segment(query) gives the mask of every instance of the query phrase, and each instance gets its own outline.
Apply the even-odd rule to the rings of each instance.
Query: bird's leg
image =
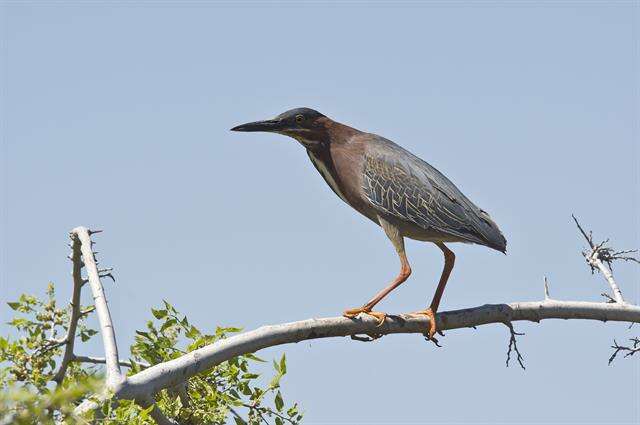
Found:
[[[343,316],[350,318],[354,318],[361,313],[375,317],[378,321],[378,326],[383,325],[387,313],[372,311],[373,307],[394,289],[407,280],[411,273],[411,269],[405,253],[404,244],[404,240],[397,228],[380,217],[379,222],[387,235],[394,245],[398,253],[401,263],[401,269],[399,274],[392,283],[380,291],[369,301],[363,306],[359,308],[355,308],[344,311]]]
[[[439,283],[429,308],[425,310],[423,310],[413,313],[413,315],[426,315],[429,319],[429,329],[427,333],[428,338],[432,339],[436,332],[436,320],[435,316],[441,299],[455,262],[455,254],[442,243],[439,242],[435,244],[443,251],[445,261],[444,266]]]
[[[402,265],[400,273],[392,283],[380,291],[368,302],[364,306],[357,308],[345,310],[343,316],[350,318],[353,318],[362,313],[375,317],[378,321],[379,326],[383,324],[386,317],[386,313],[374,311],[372,311],[373,307],[394,289],[406,280],[411,273],[410,267],[405,255],[401,255],[401,261]]]
[[[343,316],[350,318],[353,318],[362,313],[375,317],[379,321],[378,325],[383,325],[387,313],[372,311],[373,307],[394,289],[406,280],[411,273],[410,267],[405,255],[400,255],[402,266],[399,274],[392,283],[380,291],[368,302],[364,306],[357,308],[345,310]]]

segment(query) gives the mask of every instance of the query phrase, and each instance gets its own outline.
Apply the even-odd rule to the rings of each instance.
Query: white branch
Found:
[[[597,249],[593,249],[591,253],[587,258],[588,263],[598,269],[602,274],[608,283],[611,288],[613,295],[613,297],[617,303],[625,303],[621,291],[619,287],[615,281],[611,272],[607,266],[605,266],[599,256],[599,253]]]
[[[427,317],[389,316],[382,326],[376,327],[377,321],[367,316],[354,319],[340,317],[306,320],[297,322],[267,326],[228,338],[186,354],[176,359],[152,366],[128,378],[115,395],[118,398],[134,399],[146,394],[154,394],[163,389],[175,386],[202,372],[236,356],[253,352],[269,347],[312,339],[349,336],[361,334],[378,335],[401,333],[414,333],[423,334],[428,328],[428,321]],[[545,301],[487,305],[466,309],[439,313],[437,317],[439,330],[447,330],[471,327],[494,323],[508,323],[521,320],[538,322],[544,319],[581,319],[605,321],[619,321],[640,323],[640,307],[627,304],[547,300]]]
[[[610,269],[603,263],[603,254],[611,266],[611,262],[616,259],[633,260],[633,258],[627,257],[620,257],[616,254],[632,252],[633,251],[623,251],[616,253],[609,248],[604,247],[608,240],[608,239],[598,244],[593,241],[593,237],[591,233],[587,234],[578,221],[576,217],[573,214],[572,217],[581,233],[589,244],[590,248],[590,252],[582,252],[587,262],[593,270],[598,269],[605,278],[612,290],[614,300],[618,303],[624,304],[625,302],[620,289],[614,279]]]
[[[71,231],[72,236],[80,241],[82,257],[91,289],[100,327],[103,344],[105,352],[106,374],[106,386],[109,391],[117,392],[118,388],[126,381],[126,378],[121,372],[119,363],[118,352],[114,330],[103,287],[100,280],[100,276],[91,246],[90,231],[84,227],[77,227]]]

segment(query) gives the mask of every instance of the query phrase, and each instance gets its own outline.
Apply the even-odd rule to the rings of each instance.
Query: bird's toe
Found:
[[[434,335],[435,335],[437,331],[435,314],[431,308],[429,308],[424,310],[418,311],[410,314],[410,316],[427,316],[429,319],[429,328],[425,334],[429,339],[434,339]]]
[[[343,311],[343,316],[349,318],[354,318],[361,314],[365,314],[374,317],[378,322],[377,326],[381,326],[384,322],[386,320],[387,314],[383,312],[373,311],[367,309],[363,307],[358,308],[350,309]]]

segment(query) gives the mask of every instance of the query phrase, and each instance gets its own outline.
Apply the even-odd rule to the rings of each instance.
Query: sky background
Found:
[[[42,294],[48,281],[57,283],[61,300],[68,300],[71,287],[67,232],[78,224],[106,230],[96,238],[101,264],[114,266],[118,283],[105,282],[121,352],[125,354],[134,334],[150,316],[149,309],[167,299],[204,330],[227,324],[252,329],[260,325],[335,315],[362,304],[398,273],[398,259],[382,230],[350,209],[330,190],[296,142],[279,135],[230,133],[229,128],[243,122],[269,118],[292,107],[309,106],[354,127],[390,138],[435,166],[497,221],[508,240],[508,256],[478,246],[452,245],[458,260],[440,308],[444,310],[494,303],[542,299],[545,274],[554,298],[597,301],[607,288],[601,276],[591,276],[579,251],[585,246],[570,217],[573,212],[598,238],[611,237],[616,248],[639,248],[639,11],[638,2],[548,2],[356,3],[259,3],[23,1],[2,3],[2,116],[0,302],[12,301],[22,292]],[[580,321],[546,321],[540,324],[516,323],[528,370],[505,366],[508,332],[501,324],[448,332],[439,349],[415,335],[388,336],[369,345],[345,339],[319,340],[264,350],[261,357],[289,356],[289,373],[283,383],[285,399],[300,401],[309,424],[471,423],[640,423],[640,358],[607,363],[613,338],[622,341],[640,332],[621,324]],[[441,252],[434,246],[409,240],[406,248],[415,273],[379,307],[386,312],[408,312],[427,306],[442,268]],[[622,264],[613,270],[628,301],[640,302],[640,268]],[[101,354],[98,341],[78,348],[80,354]],[[8,322],[13,312],[0,306],[0,322]]]

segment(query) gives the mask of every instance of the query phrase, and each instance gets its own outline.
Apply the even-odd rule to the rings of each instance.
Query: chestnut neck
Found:
[[[350,138],[363,132],[341,123],[334,121],[327,117],[323,117],[321,122],[325,129],[326,135],[327,141],[326,139],[327,144],[340,143],[338,144],[347,142]]]

